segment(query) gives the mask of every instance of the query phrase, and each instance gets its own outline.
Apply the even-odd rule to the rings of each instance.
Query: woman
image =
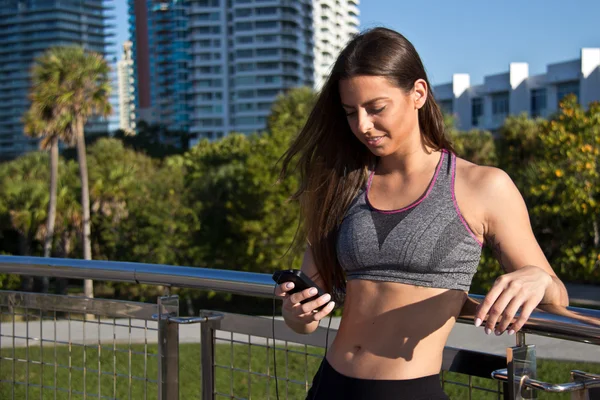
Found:
[[[476,165],[455,156],[444,132],[443,118],[431,92],[422,62],[412,44],[397,32],[378,27],[356,36],[340,54],[303,129],[284,157],[283,175],[292,162],[298,162],[302,174],[301,186],[295,196],[300,199],[306,239],[309,243],[301,269],[328,293],[313,301],[300,305],[301,300],[312,297],[311,289],[291,295],[286,294],[294,285],[280,284],[275,293],[283,298],[283,316],[288,326],[298,333],[312,333],[345,291],[344,309],[338,333],[315,378],[308,399],[446,399],[439,381],[443,349],[469,290],[470,283],[478,265],[483,243],[490,245],[506,273],[496,281],[477,311],[475,325],[482,326],[487,334],[513,334],[521,328],[539,302],[568,306],[567,292],[548,263],[533,235],[524,201],[509,176],[499,169]],[[512,319],[521,307],[520,317]]]

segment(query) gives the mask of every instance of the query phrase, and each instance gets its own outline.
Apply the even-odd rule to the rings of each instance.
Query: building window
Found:
[[[241,37],[237,37],[236,42],[242,44],[252,43],[254,39],[252,36],[239,36]]]
[[[219,0],[197,0],[195,4],[196,6],[201,7],[218,7],[219,5]]]
[[[279,92],[281,90],[277,89],[260,89],[258,90],[257,91],[257,96],[260,97],[272,97],[276,96]]]
[[[266,7],[262,8],[257,8],[256,11],[256,15],[273,15],[277,13],[277,8],[275,7]]]
[[[256,83],[281,83],[281,77],[279,76],[257,76],[256,79]]]
[[[242,90],[238,92],[237,97],[240,99],[245,99],[252,98],[256,95],[255,94],[254,90]]]
[[[255,117],[251,116],[247,116],[243,117],[240,117],[236,118],[236,123],[241,125],[245,125],[254,124],[255,122]]]
[[[255,104],[253,103],[242,103],[237,105],[237,111],[243,112],[246,111],[251,111],[255,109]]]
[[[255,67],[253,63],[241,63],[237,65],[237,70],[241,72],[246,71],[251,71],[255,69]]]
[[[212,13],[201,13],[197,14],[195,18],[199,21],[216,21],[220,19],[220,16],[218,12],[214,12]]]
[[[278,22],[276,21],[257,21],[256,24],[256,29],[270,29],[277,28],[278,26]]]
[[[562,83],[557,85],[557,104],[559,104],[566,95],[570,94],[574,94],[579,99],[579,94],[580,86],[579,81],[573,81],[569,82]]]
[[[275,48],[267,48],[265,49],[257,49],[256,51],[256,55],[259,56],[271,56],[279,54],[279,49]]]
[[[546,108],[546,90],[544,87],[539,89],[535,89],[531,90],[531,102],[530,113],[532,117],[544,116]]]
[[[236,31],[249,31],[253,29],[253,26],[251,22],[237,22],[235,26]]]
[[[253,76],[240,76],[235,78],[235,84],[238,85],[245,85],[254,84],[256,78]]]
[[[507,117],[509,110],[509,96],[507,91],[502,93],[492,94],[492,112],[493,116]]]
[[[474,126],[479,126],[479,124],[480,120],[483,115],[483,100],[480,98],[473,98],[471,104],[472,118],[471,125]]]
[[[275,62],[260,62],[258,63],[257,64],[257,69],[260,70],[269,70],[278,69],[279,67],[279,63]]]
[[[250,8],[245,8],[241,9],[236,9],[235,14],[236,17],[247,17],[252,15],[252,9]]]
[[[276,35],[260,35],[256,37],[257,42],[261,43],[265,43],[276,42],[278,38],[278,36]]]
[[[236,57],[239,58],[248,58],[253,57],[253,50],[251,49],[244,49],[242,50],[237,50],[236,53]]]

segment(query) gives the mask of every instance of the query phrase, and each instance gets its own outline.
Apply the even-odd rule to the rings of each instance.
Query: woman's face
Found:
[[[424,105],[427,94],[427,86],[424,80],[417,80],[412,91],[407,93],[403,90],[392,85],[386,78],[378,76],[358,76],[347,79],[341,80],[339,86],[341,101],[350,127],[355,136],[375,155],[381,157],[393,154],[411,147],[416,143],[420,143],[420,133],[418,119],[418,109]]]

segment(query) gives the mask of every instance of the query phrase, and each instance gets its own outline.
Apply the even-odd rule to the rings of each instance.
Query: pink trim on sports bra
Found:
[[[365,196],[366,202],[371,209],[379,213],[386,214],[392,214],[402,212],[415,207],[427,198],[435,185],[439,173],[443,164],[444,158],[448,151],[442,148],[440,159],[434,175],[424,196],[417,200],[413,203],[403,208],[395,210],[382,210],[378,209],[371,204],[368,197],[368,193],[371,185],[375,170],[371,171],[365,192]],[[454,191],[453,194],[454,197]]]
[[[452,160],[451,169],[452,167],[451,176],[451,190],[453,203],[456,211],[462,223],[466,229],[476,242],[483,248],[483,243],[478,239],[472,230],[466,222],[460,210],[456,200],[455,191],[455,186],[456,164],[456,156]]]

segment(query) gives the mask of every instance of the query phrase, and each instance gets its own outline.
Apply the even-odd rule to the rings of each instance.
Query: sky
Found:
[[[600,1],[595,0],[417,0],[360,0],[360,30],[378,26],[384,26],[400,32],[411,41],[421,56],[432,85],[452,82],[453,73],[466,73],[470,75],[472,85],[483,83],[484,76],[507,72],[510,62],[528,62],[530,75],[545,73],[547,64],[578,59],[582,47],[600,47]],[[127,0],[114,0],[117,30],[116,40],[119,44],[128,39]]]

